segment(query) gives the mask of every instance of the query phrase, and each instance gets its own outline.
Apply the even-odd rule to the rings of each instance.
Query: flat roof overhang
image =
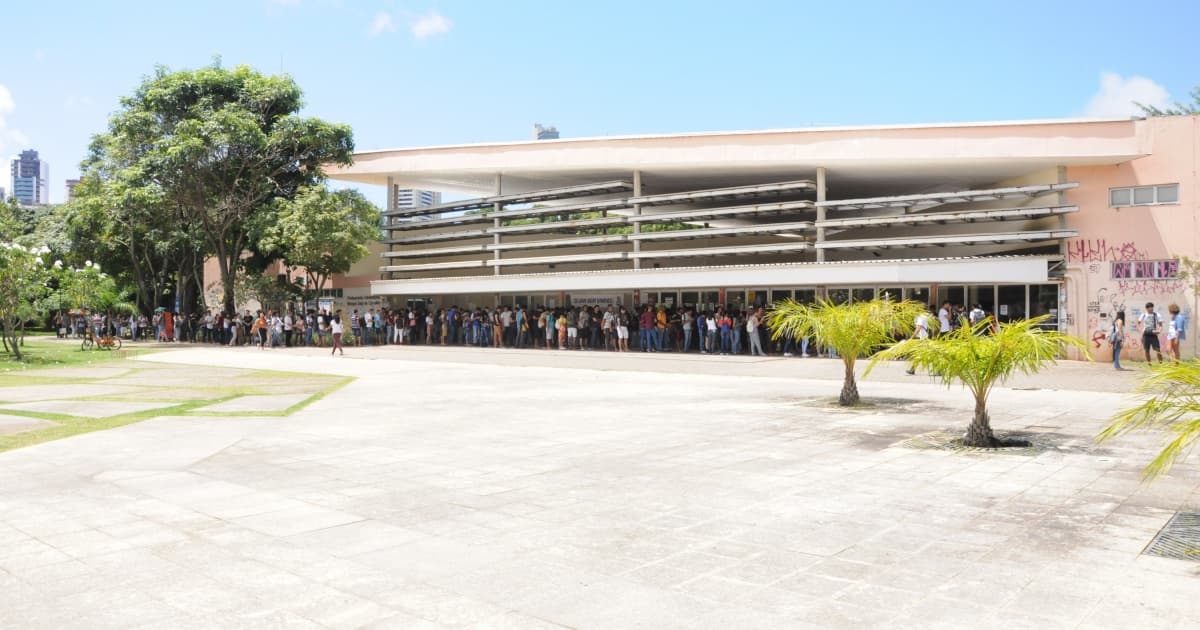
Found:
[[[619,291],[644,288],[680,288],[861,285],[878,285],[948,283],[971,284],[1009,283],[1048,283],[1048,262],[1059,259],[1051,256],[999,256],[987,257],[799,263],[646,269],[429,278],[372,281],[371,295],[429,296],[434,295],[527,293],[570,291]]]
[[[633,170],[640,170],[655,190],[722,187],[809,177],[817,167],[826,167],[838,185],[877,183],[890,186],[934,178],[951,186],[971,186],[1061,165],[1100,165],[1121,163],[1147,154],[1148,142],[1139,137],[1136,119],[1075,120],[871,127],[851,127],[567,139],[416,148],[358,152],[351,167],[327,166],[327,172],[332,179],[384,186],[390,177],[400,187],[484,195],[495,194],[496,175],[501,175],[503,194],[518,194],[541,189],[628,180]]]

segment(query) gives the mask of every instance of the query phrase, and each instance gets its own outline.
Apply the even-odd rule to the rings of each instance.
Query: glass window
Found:
[[[791,290],[771,290],[771,303],[779,303],[786,299],[789,299],[793,297]]]
[[[1153,187],[1139,187],[1133,189],[1133,201],[1134,205],[1154,204],[1155,191]]]
[[[811,304],[815,302],[816,296],[815,290],[809,289],[799,289],[795,291],[796,298],[795,296],[796,301],[802,304]]]
[[[1026,289],[1025,285],[1003,285],[998,287],[998,300],[996,316],[999,322],[1009,322],[1025,318]]]
[[[877,298],[883,299],[885,296],[892,301],[899,301],[903,299],[903,291],[899,288],[881,288],[877,290]]]
[[[719,298],[719,293],[716,291],[704,291],[700,293],[700,300],[697,306],[699,309],[711,312],[716,308]]]
[[[852,302],[857,302],[870,301],[874,298],[875,290],[872,288],[853,288],[851,291]]]
[[[913,287],[905,290],[905,295],[906,299],[926,304],[930,304],[930,292],[928,287]]]
[[[1178,203],[1179,199],[1178,184],[1172,184],[1170,185],[1157,186],[1157,203]]]
[[[696,307],[699,300],[699,292],[691,292],[685,291],[681,293],[681,302],[684,307]]]
[[[965,291],[965,287],[961,286],[938,286],[938,298],[936,303],[939,308],[944,302],[949,301],[952,305],[957,306],[965,305],[966,300]]]
[[[741,310],[745,308],[746,302],[746,295],[745,291],[734,291],[726,290],[726,302],[725,306],[729,309],[734,310]]]
[[[1059,285],[1052,284],[1030,285],[1030,316],[1051,315],[1050,319],[1041,325],[1045,328],[1058,329],[1058,323]]]
[[[827,299],[836,304],[844,304],[850,302],[850,290],[845,288],[832,288],[827,290]]]
[[[1131,190],[1127,188],[1110,189],[1110,206],[1116,207],[1119,206],[1126,206],[1131,204]]]

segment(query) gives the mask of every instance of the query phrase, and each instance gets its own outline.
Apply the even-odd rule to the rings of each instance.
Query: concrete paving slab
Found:
[[[133,402],[123,401],[64,400],[47,400],[41,401],[18,403],[6,403],[0,404],[0,410],[14,410],[33,411],[91,418],[102,418],[125,414],[165,408],[174,405],[170,403]]]
[[[20,416],[5,414],[0,414],[0,435],[12,435],[25,432],[49,427],[58,425],[52,421]]]
[[[3,386],[3,380],[0,378],[0,401],[6,402],[23,402],[48,400],[81,399],[95,396],[118,395],[134,397],[145,393],[150,390],[139,387],[116,385],[84,383],[76,383],[56,385],[35,385]]]
[[[239,413],[272,412],[283,411],[307,399],[312,394],[291,394],[287,395],[260,395],[242,396],[223,402],[198,408],[194,412]]]
[[[357,377],[354,382],[292,415],[283,431],[277,418],[168,417],[0,454],[0,626],[89,628],[113,622],[71,602],[91,602],[96,590],[147,627],[587,627],[591,628],[1172,627],[1196,617],[1194,563],[1138,556],[1142,548],[1179,506],[1200,505],[1200,474],[1191,458],[1155,485],[1140,484],[1140,470],[1161,442],[1152,434],[1096,446],[1091,438],[1128,398],[1123,391],[1098,391],[1103,366],[1070,365],[1037,377],[1038,390],[998,388],[991,399],[995,427],[1037,432],[1061,447],[1030,453],[956,453],[905,446],[913,435],[963,429],[973,409],[969,396],[886,367],[859,386],[871,406],[847,411],[826,404],[839,390],[840,364],[826,361],[521,352],[352,348],[344,360],[302,350],[271,352],[199,348],[152,355],[136,362],[170,375],[220,370],[292,370]]]

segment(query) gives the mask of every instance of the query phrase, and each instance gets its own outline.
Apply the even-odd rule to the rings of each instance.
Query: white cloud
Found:
[[[28,143],[28,138],[17,129],[8,128],[7,116],[15,110],[15,102],[8,88],[0,83],[0,155],[5,155],[23,145]]]
[[[424,15],[416,19],[410,27],[411,32],[414,37],[419,40],[449,32],[452,26],[452,22],[447,18],[436,11],[431,10]]]
[[[1150,79],[1136,75],[1124,78],[1117,73],[1101,73],[1099,89],[1089,102],[1084,110],[1084,115],[1091,117],[1120,117],[1140,115],[1143,113],[1138,104],[1162,108],[1169,107],[1171,103],[1169,94],[1163,86]]]
[[[368,31],[369,37],[375,37],[381,34],[389,32],[395,32],[397,27],[393,18],[388,12],[378,12],[373,18]]]

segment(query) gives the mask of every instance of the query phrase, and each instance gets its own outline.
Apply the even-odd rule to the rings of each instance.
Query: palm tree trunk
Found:
[[[964,439],[964,445],[975,447],[991,448],[996,446],[997,442],[990,427],[990,418],[986,406],[986,400],[977,397],[974,416]]]
[[[860,399],[859,393],[857,389],[853,362],[844,360],[845,370],[844,384],[839,397],[839,406],[853,406],[859,403]]]

